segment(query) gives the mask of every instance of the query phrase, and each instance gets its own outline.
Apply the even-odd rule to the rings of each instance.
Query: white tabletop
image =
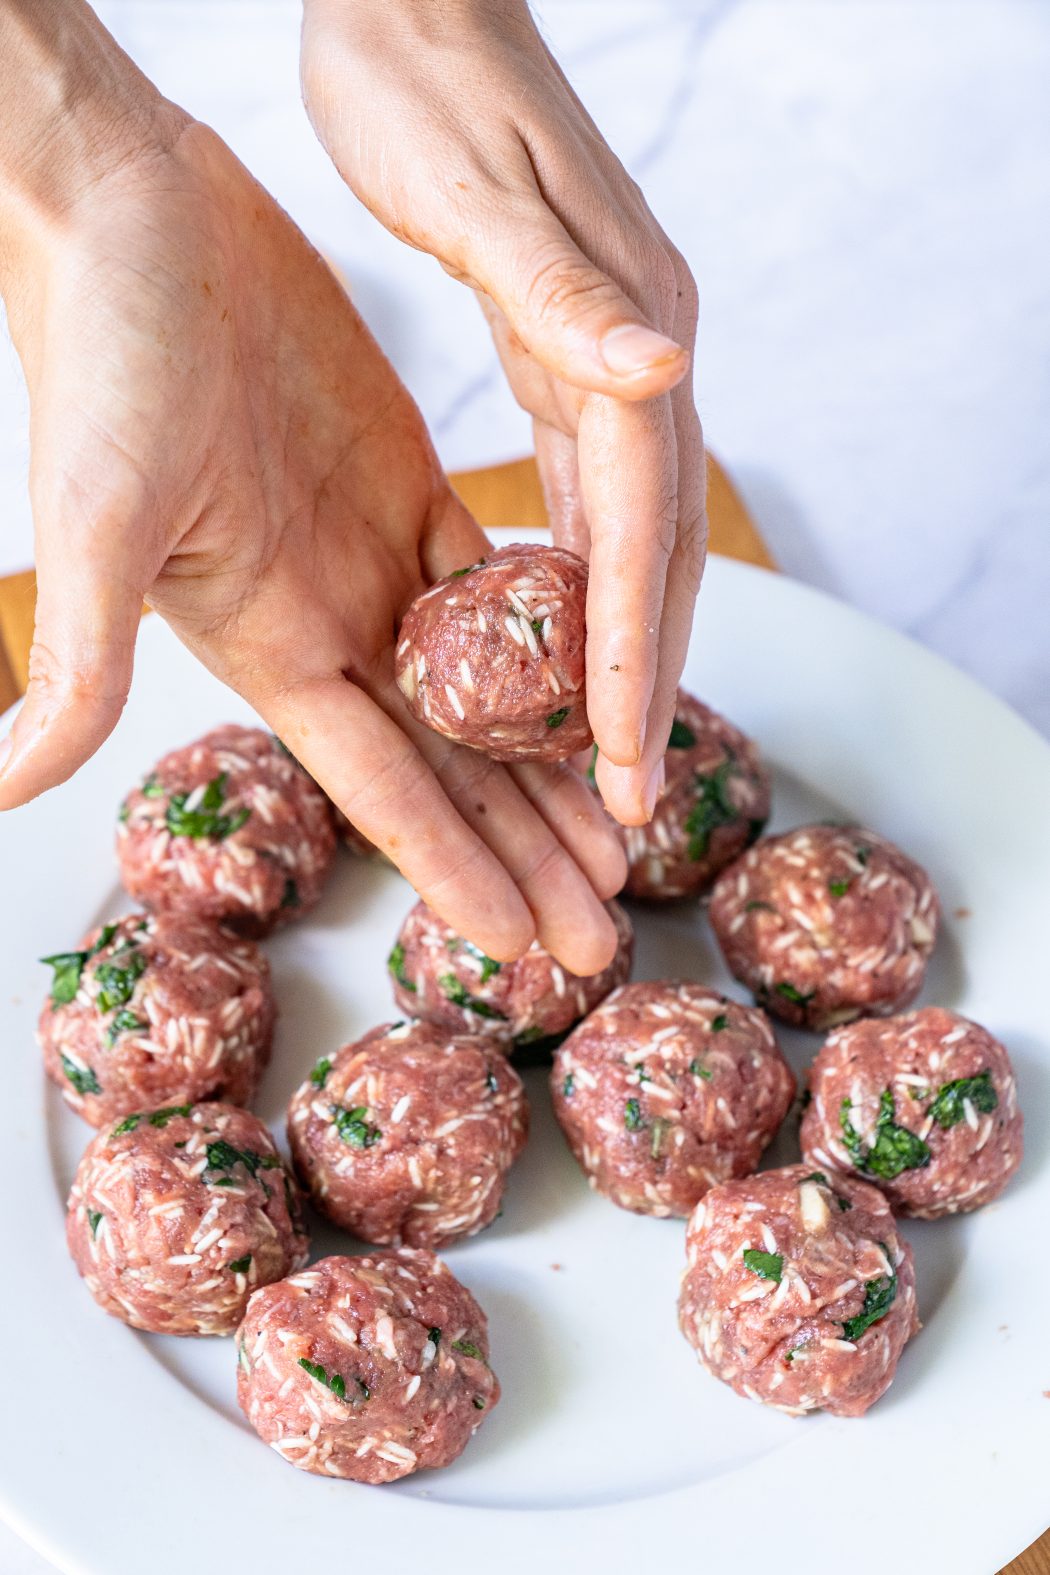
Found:
[[[1020,0],[793,0],[543,0],[543,23],[576,87],[698,275],[703,312],[695,385],[709,441],[727,464],[784,569],[901,626],[968,669],[1050,734],[1050,269],[1050,8]],[[310,131],[298,99],[296,0],[108,0],[97,9],[163,91],[215,126],[351,281],[355,299],[422,407],[449,468],[475,466],[528,451],[528,423],[511,402],[474,302],[431,261],[390,239],[342,187]],[[0,572],[27,566],[33,553],[25,481],[25,403],[13,351],[0,350]],[[49,1568],[0,1526],[0,1568],[8,1575],[39,1575]]]

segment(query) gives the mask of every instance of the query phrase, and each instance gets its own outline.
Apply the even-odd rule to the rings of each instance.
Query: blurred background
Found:
[[[537,9],[548,37],[579,93],[698,276],[702,307],[695,387],[710,445],[729,470],[781,567],[897,625],[976,674],[1046,732],[1050,726],[1050,289],[1050,5],[1020,0],[542,0]],[[99,0],[100,16],[162,90],[213,125],[346,275],[356,302],[422,407],[448,469],[480,466],[529,452],[529,424],[511,401],[475,302],[432,261],[392,240],[344,189],[308,126],[298,98],[297,0]],[[6,339],[0,351],[0,574],[27,567],[33,554],[26,488],[26,408],[16,359]]]

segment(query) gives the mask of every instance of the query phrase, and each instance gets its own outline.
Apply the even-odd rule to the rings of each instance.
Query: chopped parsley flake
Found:
[[[328,1374],[323,1365],[310,1362],[307,1358],[300,1358],[298,1364],[312,1378],[330,1391],[334,1397],[343,1402],[347,1403],[347,1382],[340,1374]],[[355,1377],[354,1381],[358,1390],[358,1397],[363,1400],[367,1400],[371,1397],[369,1388],[361,1379]],[[353,1399],[348,1403],[355,1403]]]
[[[778,1284],[782,1281],[783,1259],[782,1255],[746,1247],[741,1254],[746,1268],[756,1275]]]
[[[251,812],[247,806],[230,813],[220,813],[225,801],[228,773],[222,772],[207,784],[194,809],[186,809],[191,793],[178,793],[172,795],[167,808],[165,820],[167,829],[172,836],[184,836],[194,839],[222,840],[245,825]]]
[[[546,719],[546,724],[548,728],[555,729],[561,726],[569,715],[572,707],[563,707],[548,715]]]
[[[89,950],[55,954],[39,959],[42,963],[53,968],[51,999],[53,1006],[68,1004],[77,994],[84,965],[112,941],[117,929],[116,923],[103,926],[97,939]]]
[[[499,1085],[497,1076],[493,1070],[489,1070],[486,1077],[486,1086],[489,1092],[494,1094],[498,1092]]]
[[[843,1337],[855,1343],[867,1329],[886,1314],[896,1297],[898,1286],[897,1274],[891,1271],[890,1275],[866,1282],[864,1301],[861,1312],[843,1323]],[[888,1259],[888,1251],[882,1243]]]
[[[928,1145],[915,1133],[895,1123],[893,1091],[887,1087],[880,1096],[879,1109],[874,1132],[874,1142],[867,1150],[850,1119],[851,1101],[847,1096],[840,1105],[840,1121],[844,1145],[854,1166],[861,1171],[885,1180],[893,1180],[905,1170],[923,1168],[929,1164],[932,1156]]]
[[[672,724],[668,741],[668,748],[681,749],[688,749],[694,747],[697,742],[696,735],[688,725],[676,717]]]
[[[67,1056],[62,1053],[61,1064],[65,1076],[79,1094],[100,1094],[102,1090],[95,1073],[90,1067],[80,1067]]]
[[[250,1253],[231,1261],[227,1266],[229,1271],[242,1274],[246,1273],[252,1261],[252,1256]]]
[[[99,1011],[104,1013],[114,1008],[123,1007],[132,997],[136,983],[148,967],[148,960],[141,952],[135,951],[129,955],[124,967],[113,963],[102,963],[95,969],[94,978],[99,987],[96,1003]]]
[[[463,949],[482,964],[480,980],[481,985],[486,984],[491,977],[501,971],[502,964],[490,957],[469,941],[463,941]]]
[[[866,866],[870,857],[872,850],[869,846],[863,845],[857,845],[854,850],[856,857],[862,866]]]
[[[711,1069],[702,1064],[698,1059],[694,1058],[691,1062],[689,1068],[689,1072],[693,1075],[709,1081],[712,1080],[713,1074]]]
[[[139,1018],[132,1012],[126,1009],[121,1009],[116,1014],[109,1026],[106,1037],[108,1043],[111,1047],[119,1035],[125,1032],[131,1032],[144,1029],[148,1026],[146,1022]]]
[[[454,974],[450,973],[439,977],[437,981],[447,998],[454,1004],[483,1018],[505,1021],[507,1016],[487,1003],[478,999],[469,993],[461,981]]]
[[[591,786],[596,788],[596,767],[599,751],[598,745],[596,743],[592,748],[592,753],[591,760],[586,774],[588,782]]]
[[[645,1124],[642,1116],[639,1102],[637,1098],[631,1098],[626,1101],[624,1117],[625,1128],[632,1131],[641,1129]]]
[[[482,1397],[475,1395],[472,1400],[472,1403],[475,1409],[481,1410],[485,1409],[486,1402]]]
[[[349,1108],[337,1105],[332,1107],[333,1121],[341,1139],[352,1147],[363,1149],[373,1146],[381,1137],[381,1131],[377,1126],[367,1123],[367,1106],[360,1106]]]
[[[562,1085],[562,1089],[563,1097],[568,1098],[572,1096],[575,1086],[574,1074],[570,1072],[565,1078]]]
[[[720,826],[732,823],[738,818],[738,810],[727,795],[728,778],[737,770],[734,758],[731,754],[726,756],[713,773],[705,776],[698,773],[694,779],[698,794],[696,803],[684,822],[684,829],[689,839],[687,849],[689,860],[696,861],[702,859],[708,850],[711,833]]]
[[[317,1062],[309,1075],[310,1082],[316,1087],[324,1087],[333,1063],[329,1057],[322,1057]]]
[[[465,1339],[461,1339],[452,1342],[451,1348],[467,1357],[483,1361],[485,1359],[479,1347],[471,1341]]]
[[[156,798],[164,796],[165,789],[153,773],[142,784],[140,790],[145,797],[150,798]]]
[[[949,1129],[965,1118],[965,1104],[968,1100],[975,1112],[990,1113],[998,1106],[998,1097],[988,1069],[972,1077],[955,1080],[941,1085],[927,1111],[942,1129]]]
[[[835,878],[828,881],[828,889],[831,895],[836,898],[841,897],[847,893],[852,883],[851,878],[848,877],[844,878]]]
[[[151,1126],[163,1129],[174,1117],[186,1117],[190,1115],[192,1107],[188,1104],[159,1108],[150,1113],[148,1119]]]
[[[263,1155],[251,1149],[239,1150],[222,1138],[206,1145],[206,1168],[202,1176],[206,1184],[228,1186],[236,1184],[231,1176],[214,1180],[208,1173],[222,1171],[231,1172],[237,1164],[241,1164],[253,1179],[257,1176],[258,1171],[279,1168],[281,1161],[276,1155]]]
[[[88,1210],[87,1217],[92,1236],[97,1234],[98,1227],[103,1217],[102,1211]]]
[[[539,635],[542,633],[543,623],[542,619],[533,619],[531,622],[531,627],[534,634]]]
[[[405,975],[405,951],[402,943],[397,943],[392,949],[387,960],[387,968],[398,984],[411,993],[417,993],[417,985]]]
[[[778,982],[775,986],[775,992],[790,1001],[804,1007],[815,998],[816,990],[805,993],[799,991],[797,987],[788,982]]]
[[[476,562],[461,568],[455,570],[450,573],[449,578],[457,578],[462,577],[485,565],[487,561],[484,557]]]
[[[728,1026],[728,1015],[720,1012],[712,1021],[710,1025],[710,1030],[717,1033],[725,1030]]]

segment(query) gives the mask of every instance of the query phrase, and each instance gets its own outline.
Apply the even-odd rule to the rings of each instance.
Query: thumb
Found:
[[[472,259],[471,272],[478,285],[499,305],[525,349],[557,377],[577,387],[623,399],[647,399],[671,389],[685,374],[690,359],[687,350],[657,329],[618,285],[586,256],[546,204],[539,200],[520,224],[507,224],[505,218],[496,221],[482,240],[479,257]],[[672,262],[656,247],[647,274],[651,285],[668,293],[668,318],[673,317],[677,288]]]
[[[7,739],[0,741],[0,810],[17,807],[70,777],[93,755],[117,723],[129,691],[141,596],[131,585],[109,572],[109,564],[84,562],[90,553],[99,549],[96,537],[83,555],[68,551],[41,551],[38,567],[38,593],[27,693]]]

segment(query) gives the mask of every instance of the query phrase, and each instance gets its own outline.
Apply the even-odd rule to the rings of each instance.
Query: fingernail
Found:
[[[656,804],[665,784],[665,764],[662,756],[654,767],[647,781],[643,794],[643,803],[648,819],[652,817]]]
[[[647,327],[637,324],[622,324],[608,331],[600,341],[600,353],[607,369],[617,375],[635,375],[663,363],[682,357],[685,352],[675,341]]]

